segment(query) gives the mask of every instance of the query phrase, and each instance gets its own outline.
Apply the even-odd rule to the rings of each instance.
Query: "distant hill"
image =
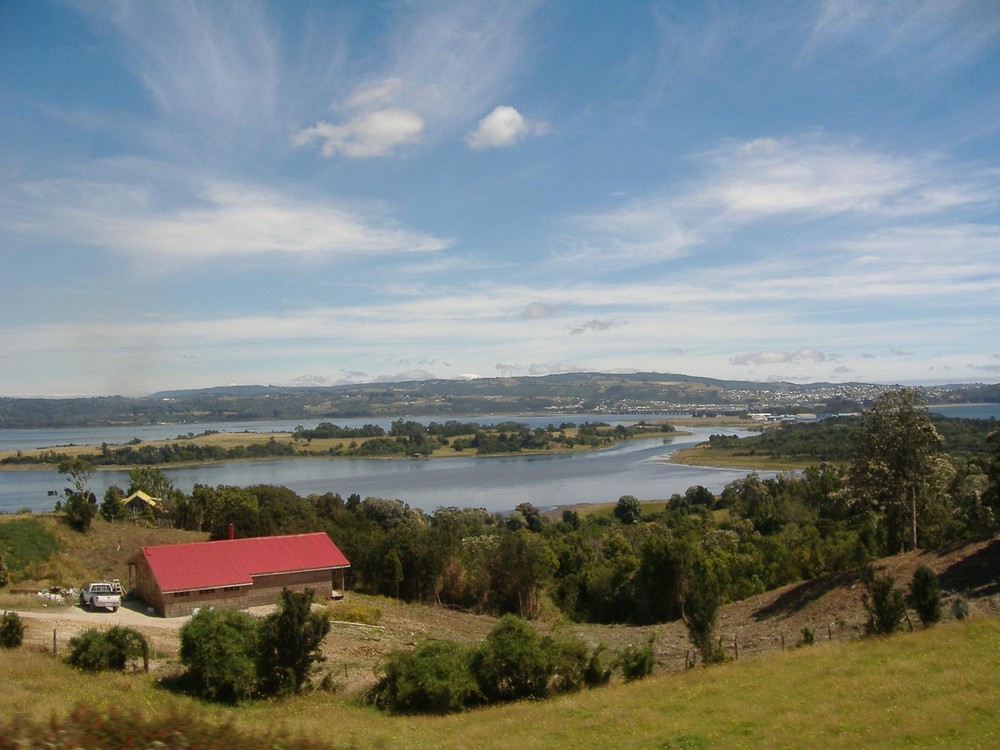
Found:
[[[863,383],[810,383],[736,381],[667,373],[640,373],[618,374],[590,372],[539,376],[355,384],[315,387],[248,385],[165,391],[142,397],[109,397],[54,399],[0,398],[0,427],[26,428],[277,419],[302,420],[416,416],[455,417],[488,414],[556,414],[563,413],[628,414],[686,412],[760,412],[796,413],[822,411],[841,412],[862,409],[889,386]],[[955,385],[924,389],[930,403],[1000,402],[1000,385]]]

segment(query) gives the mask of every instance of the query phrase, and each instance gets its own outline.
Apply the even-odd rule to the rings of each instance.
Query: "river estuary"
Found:
[[[663,499],[699,484],[715,492],[747,472],[680,465],[667,462],[672,451],[701,442],[713,433],[740,434],[732,428],[696,428],[674,438],[638,439],[603,450],[563,455],[482,457],[462,456],[427,460],[337,459],[308,458],[233,462],[164,468],[165,475],[181,490],[189,493],[195,484],[248,486],[255,484],[283,485],[302,495],[329,492],[395,498],[428,512],[442,506],[481,507],[491,511],[506,511],[525,501],[541,507],[613,501],[627,493],[643,499]],[[169,439],[210,430],[233,432],[277,432],[294,430],[298,422],[259,422],[45,430],[0,430],[0,449],[7,450],[78,445],[122,444],[135,437],[145,440]],[[48,470],[0,470],[0,511],[11,512],[26,508],[36,512],[51,510],[56,499],[48,492],[61,490],[66,483],[56,471]],[[128,486],[128,471],[108,470],[96,472],[89,486],[100,499],[109,485]],[[594,416],[513,417],[533,427],[554,423],[596,421]],[[338,420],[340,425],[356,427],[369,422],[388,428],[391,420]],[[512,417],[498,416],[468,420],[494,424]],[[426,417],[417,420],[425,423],[446,420]],[[615,420],[613,424],[635,422],[639,418]]]

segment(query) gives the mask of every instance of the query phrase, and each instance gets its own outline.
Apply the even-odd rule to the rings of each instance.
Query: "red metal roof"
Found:
[[[251,538],[144,547],[141,552],[162,591],[167,592],[251,585],[253,576],[280,573],[349,567],[350,563],[324,532],[306,534]]]

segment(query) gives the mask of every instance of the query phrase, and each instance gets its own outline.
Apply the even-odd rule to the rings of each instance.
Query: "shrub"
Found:
[[[113,669],[111,665],[114,658],[113,645],[107,640],[102,632],[92,628],[85,631],[77,636],[72,637],[69,642],[69,653],[67,661],[70,665],[86,671],[100,671]]]
[[[148,669],[149,646],[146,638],[138,631],[132,628],[114,626],[104,633],[92,628],[70,639],[67,661],[70,665],[88,671],[117,670],[124,671],[131,662],[141,659],[144,667]]]
[[[486,640],[473,654],[472,669],[480,689],[489,702],[503,702],[532,697],[545,697],[553,667],[550,650],[545,648],[542,639],[527,622],[513,615],[504,616],[488,635]]]
[[[925,628],[940,620],[942,615],[940,585],[937,575],[927,566],[921,566],[914,572],[910,587],[911,600]]]
[[[480,702],[482,698],[479,688],[470,668],[470,651],[464,645],[448,641],[429,641],[420,645],[412,652],[397,651],[390,654],[383,668],[384,674],[369,693],[369,699],[392,711],[402,713],[444,713],[455,712]]]
[[[3,616],[0,620],[0,647],[7,649],[11,649],[19,647],[22,643],[24,638],[25,626],[19,615],[15,612],[11,612],[5,611]]]
[[[906,607],[902,591],[894,586],[894,579],[887,574],[877,575],[869,566],[863,573],[863,579],[867,592],[861,599],[868,616],[865,628],[868,635],[887,635],[897,631],[906,612]]]
[[[805,646],[814,646],[815,636],[814,632],[807,626],[803,626],[801,630],[802,640],[800,641],[800,645]]]
[[[253,695],[258,690],[257,667],[258,621],[244,611],[201,609],[180,630],[180,660],[188,669],[187,675],[196,694],[211,700],[237,703]]]
[[[645,678],[652,673],[655,663],[653,651],[653,642],[652,637],[647,645],[640,647],[630,646],[618,656],[618,664],[626,681],[632,681]]]
[[[0,556],[0,588],[6,587],[9,581],[9,571],[7,566],[4,561],[2,556]]]

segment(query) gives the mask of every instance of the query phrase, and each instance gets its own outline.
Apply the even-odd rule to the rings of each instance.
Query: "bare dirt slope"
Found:
[[[810,628],[818,645],[828,640],[856,639],[861,635],[866,617],[861,600],[864,589],[858,570],[783,587],[721,608],[717,631],[729,655],[743,657],[795,646],[802,638],[802,628]],[[372,683],[379,661],[392,650],[409,647],[425,639],[449,639],[471,644],[482,640],[497,620],[441,607],[405,604],[387,599],[350,594],[348,598],[381,611],[377,626],[335,622],[324,648],[328,660],[324,667],[345,690],[360,690]],[[990,538],[954,544],[938,550],[912,552],[880,560],[874,568],[889,573],[905,591],[916,567],[927,565],[939,575],[945,600],[945,617],[953,617],[953,604],[962,601],[972,617],[1000,616],[1000,535]],[[162,618],[148,614],[141,605],[126,606],[114,613],[103,611],[90,612],[72,603],[21,612],[28,625],[26,641],[30,646],[51,650],[54,629],[59,650],[65,652],[67,639],[90,627],[105,628],[115,624],[135,627],[147,634],[157,655],[154,666],[158,671],[177,669],[178,631],[187,618]],[[605,643],[613,652],[629,645],[643,645],[653,636],[658,671],[680,671],[693,654],[682,622],[645,627],[609,626],[569,623],[555,616],[537,624],[544,631],[563,630],[577,635],[592,644]],[[255,608],[254,614],[264,614],[268,608]],[[913,627],[921,627],[913,614]]]

